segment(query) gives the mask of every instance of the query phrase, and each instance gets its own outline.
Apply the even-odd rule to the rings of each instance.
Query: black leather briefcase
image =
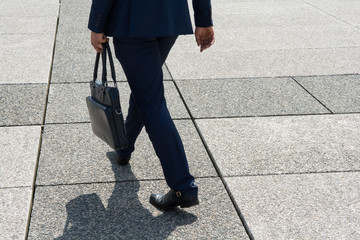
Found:
[[[121,108],[119,92],[117,86],[114,65],[109,45],[110,44],[106,43],[103,46],[103,51],[101,54],[97,52],[94,70],[93,79],[90,83],[91,95],[86,98],[86,101],[90,118],[92,130],[94,134],[108,144],[112,148],[115,150],[123,149],[128,146],[128,142],[125,129],[124,120]],[[110,64],[111,74],[114,83],[114,87],[108,86],[106,68],[106,60],[108,54]],[[102,56],[102,77],[101,81],[97,79],[97,75],[100,55]]]

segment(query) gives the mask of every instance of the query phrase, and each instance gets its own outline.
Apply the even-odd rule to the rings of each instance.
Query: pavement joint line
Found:
[[[14,186],[4,187],[0,187],[0,190],[7,189],[19,189],[26,188],[30,188],[33,186],[28,185],[30,186]]]
[[[26,36],[33,35],[39,36],[37,35],[51,35],[54,33],[26,33],[22,32],[24,33],[0,33],[0,35],[22,35]],[[18,17],[17,15],[16,17]]]
[[[336,19],[345,23],[354,27],[358,29],[360,29],[360,27],[359,27],[344,20],[338,17],[337,17],[329,12],[322,9],[304,0],[300,0],[303,2],[314,8],[315,8],[320,11]]]
[[[17,85],[21,86],[34,85],[46,85],[49,83],[3,83],[1,84],[0,85],[1,86],[12,86]]]
[[[332,113],[328,112],[330,113],[319,113],[299,114],[289,114],[269,115],[254,115],[234,116],[229,116],[209,117],[196,117],[193,119],[198,120],[205,120],[224,119],[233,119],[252,118],[262,118],[281,117],[295,117],[310,116],[314,116],[333,115],[353,115],[360,114],[360,112],[348,112],[336,113]]]
[[[59,24],[60,8],[60,1],[62,0],[59,0],[58,11],[57,19],[56,24],[54,36],[52,54],[51,58],[50,69],[48,77],[48,81],[46,94],[42,120],[41,133],[39,138],[39,142],[36,161],[35,164],[34,174],[32,186],[32,192],[29,209],[25,234],[25,239],[28,239],[30,228],[32,211],[35,197],[36,186],[36,182],[38,167],[41,151],[43,136],[44,132],[44,128],[46,116],[47,105],[48,103],[49,91],[51,83],[51,79],[53,67],[55,51],[56,43],[56,39],[58,31]]]
[[[103,184],[122,183],[142,182],[166,181],[165,180],[165,178],[156,178],[152,179],[138,179],[118,180],[113,181],[91,182],[84,182],[72,183],[68,183],[48,184],[37,184],[36,187],[48,187],[67,186],[87,185],[96,184]],[[199,177],[196,177],[196,179],[213,179],[220,178],[217,176],[203,176]]]
[[[360,114],[360,112],[339,112],[335,113],[321,113],[299,114],[293,114],[271,115],[254,115],[234,116],[230,116],[208,117],[194,117],[194,120],[206,120],[227,119],[231,119],[260,118],[281,117],[292,117],[313,116],[334,115],[356,115]],[[14,124],[6,125],[0,125],[0,128],[9,127],[29,127],[38,126],[42,127],[58,125],[84,124],[88,124],[91,122],[89,121],[82,121],[78,122],[64,122],[39,124],[33,123],[35,124],[26,124],[18,125]],[[192,120],[191,118],[173,118],[174,121],[187,121]]]
[[[350,76],[360,76],[360,73],[352,73],[348,74],[342,74],[320,75],[306,75],[284,76],[268,76],[260,77],[262,76],[256,77],[245,77],[223,78],[214,78],[192,79],[165,79],[163,80],[167,82],[171,82],[178,81],[176,82],[195,81],[210,81],[237,80],[251,80],[256,79],[261,80],[265,79],[282,78],[288,78],[288,79],[292,78],[321,77]],[[88,83],[92,80],[89,78],[90,80],[88,81],[65,82],[52,82],[51,85],[72,84],[83,84]],[[44,85],[49,83],[0,83],[0,86],[5,85],[3,86],[10,85]],[[127,83],[127,80],[117,80],[117,82],[123,83]]]
[[[79,84],[89,84],[90,82],[91,80],[92,82],[92,77],[90,77],[88,81],[84,81],[70,82],[55,82],[50,84],[53,85],[64,85],[77,84],[81,85]],[[127,83],[127,81],[122,80],[118,81],[120,80],[116,80],[117,83]],[[111,83],[108,85],[112,85],[113,84],[111,80]]]
[[[50,84],[55,85],[60,85],[75,84],[89,84],[90,81],[92,81],[92,78],[89,78],[89,81],[84,81],[68,82],[53,82]],[[127,80],[116,80],[117,83],[127,83]],[[173,80],[168,79],[164,79],[165,82],[170,82]],[[7,84],[10,85],[12,84]]]
[[[295,82],[309,94],[319,103],[324,107],[332,114],[334,114],[334,112],[332,111],[323,103],[317,98],[308,90],[294,78],[292,78]]]
[[[266,76],[248,77],[244,77],[224,78],[211,78],[191,79],[174,79],[173,81],[179,82],[186,81],[197,81],[216,80],[250,80],[257,79],[261,80],[264,79],[283,78],[303,78],[310,77],[308,78],[315,77],[332,77],[339,76],[337,77],[346,76],[360,76],[360,73],[351,73],[347,74],[340,74],[316,75],[301,75],[277,76]]]
[[[75,124],[90,124],[90,121],[81,121],[79,122],[53,122],[47,123],[43,126],[56,125],[60,125]],[[183,118],[171,118],[176,121],[187,120],[191,120],[190,117],[186,118],[185,117]],[[18,126],[22,126],[24,125],[20,125]]]
[[[38,126],[42,127],[44,125],[33,123],[35,124],[27,124],[15,125],[17,124],[9,125],[0,125],[0,128],[11,127],[31,127]]]
[[[253,234],[252,233],[238,205],[235,200],[235,199],[230,190],[222,174],[220,169],[217,164],[199,128],[183,96],[182,95],[180,90],[170,71],[170,70],[166,64],[165,65],[170,75],[173,80],[175,87],[178,92],[181,99],[187,111],[198,134],[209,157],[217,174],[221,181],[230,200],[231,201],[234,208],[250,240],[254,240]]]
[[[308,175],[321,174],[325,174],[344,173],[360,173],[360,169],[358,170],[351,170],[333,171],[326,171],[310,172],[312,171],[306,172],[299,172],[289,173],[291,172],[285,173],[278,173],[260,174],[247,174],[231,175],[227,175],[223,177],[228,178],[247,177],[259,177],[274,176],[278,176],[297,175]]]

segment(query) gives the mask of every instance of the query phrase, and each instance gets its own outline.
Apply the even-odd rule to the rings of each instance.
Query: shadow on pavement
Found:
[[[95,193],[81,195],[69,201],[66,205],[66,209],[68,215],[64,230],[63,235],[54,239],[152,239],[165,239],[179,226],[191,224],[197,220],[196,216],[180,209],[169,212],[164,212],[160,215],[154,217],[148,209],[144,208],[139,199],[137,193],[140,187],[139,181],[123,182],[118,181],[122,174],[130,175],[132,179],[136,179],[131,170],[130,165],[123,167],[119,167],[115,160],[114,153],[108,153],[107,155],[112,164],[112,170],[114,171],[116,183],[111,196],[108,201],[108,208],[104,206],[99,196]]]

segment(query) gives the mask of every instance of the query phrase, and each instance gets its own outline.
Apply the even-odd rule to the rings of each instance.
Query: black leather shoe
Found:
[[[131,157],[121,157],[118,155],[117,154],[117,159],[119,164],[125,166],[123,165],[127,165],[129,162]]]
[[[171,190],[166,194],[151,194],[150,199],[150,203],[160,210],[170,210],[175,208],[178,206],[182,207],[180,208],[185,208],[200,204],[199,203],[198,196],[196,195],[184,195],[180,192],[176,192],[172,190]]]

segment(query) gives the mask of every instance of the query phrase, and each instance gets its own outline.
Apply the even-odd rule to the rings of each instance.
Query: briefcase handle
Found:
[[[93,77],[93,81],[95,82],[97,78],[100,55],[101,54],[102,58],[102,84],[105,86],[107,86],[107,76],[106,59],[107,51],[108,53],[109,58],[111,73],[111,75],[114,82],[115,87],[117,86],[116,79],[115,69],[111,52],[108,42],[102,44],[103,48],[103,49],[102,53],[98,53],[97,52],[95,63]]]

